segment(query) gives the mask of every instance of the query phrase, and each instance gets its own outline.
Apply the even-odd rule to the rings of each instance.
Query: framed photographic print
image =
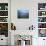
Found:
[[[29,17],[29,10],[27,9],[18,9],[17,12],[17,18],[22,19],[28,19]]]

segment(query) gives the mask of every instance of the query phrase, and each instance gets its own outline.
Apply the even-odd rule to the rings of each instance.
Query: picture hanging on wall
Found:
[[[28,19],[29,17],[29,10],[27,9],[18,9],[17,12],[17,18],[22,19]]]

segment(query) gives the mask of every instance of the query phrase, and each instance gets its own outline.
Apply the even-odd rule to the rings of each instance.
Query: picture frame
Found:
[[[29,10],[24,8],[20,8],[22,9],[18,9],[17,12],[17,18],[20,19],[29,19]]]

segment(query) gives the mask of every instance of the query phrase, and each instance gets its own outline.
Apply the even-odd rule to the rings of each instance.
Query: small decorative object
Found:
[[[0,17],[0,22],[7,22],[7,19],[9,18],[5,17]]]
[[[40,10],[44,10],[44,8],[40,8]]]
[[[38,17],[38,22],[46,22],[46,17]]]
[[[8,6],[5,6],[5,10],[8,10]]]
[[[2,28],[6,29],[7,31],[8,29],[8,23],[3,23]]]
[[[35,27],[33,25],[29,27],[29,30],[34,30]]]
[[[3,21],[6,22],[7,22],[8,17],[7,20],[5,17]]]
[[[45,8],[46,10],[46,5]]]
[[[13,23],[11,23],[11,30],[16,30],[16,25],[15,27]]]
[[[46,6],[45,8],[46,4],[46,3],[38,3],[38,10],[45,10]]]
[[[1,11],[1,7],[0,5],[0,9]]]
[[[29,29],[30,31],[30,26]]]
[[[45,12],[42,12],[42,15],[45,15]]]
[[[42,18],[39,17],[38,20],[40,22],[42,22]]]
[[[25,17],[25,19],[28,18],[29,18],[29,10],[27,9],[21,8],[23,9],[18,9],[17,11],[17,15],[19,16],[17,16],[19,19],[22,18],[24,19]]]
[[[8,11],[0,11],[0,16],[8,16]]]
[[[39,29],[39,37],[46,37],[46,29]]]
[[[39,22],[38,27],[39,28],[46,28],[46,23],[40,24]]]
[[[0,23],[0,29],[3,30],[8,30],[8,23]]]

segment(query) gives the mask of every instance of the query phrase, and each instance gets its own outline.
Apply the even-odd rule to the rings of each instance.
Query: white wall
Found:
[[[28,30],[29,26],[34,25],[36,30],[38,26],[37,24],[38,22],[38,17],[37,19],[38,13],[38,3],[42,2],[41,3],[43,2],[44,4],[46,1],[46,0],[45,1],[43,0],[38,0],[40,1],[36,0],[11,0],[11,22],[15,24],[13,25],[16,25],[16,29],[19,30]],[[29,9],[29,19],[18,19],[17,16],[17,11],[20,7],[21,10],[21,8],[25,8]]]
[[[31,26],[33,24],[35,26],[35,30],[34,30],[35,32],[33,33],[34,36],[39,36],[37,35],[38,33],[37,33],[38,31],[37,31],[37,27],[39,26],[37,25],[37,9],[38,9],[38,5],[37,5],[37,2],[35,2],[35,0],[33,1],[33,0],[11,0],[11,22],[15,24],[17,29],[15,32],[15,34],[27,34],[28,35],[28,34],[31,34],[31,32],[29,32],[28,28],[29,28],[29,26]],[[28,8],[29,9],[29,19],[19,19],[17,18],[17,9],[25,7],[24,8]],[[27,34],[28,31],[29,33]],[[37,0],[36,0],[37,1]],[[13,40],[14,41],[14,40]]]
[[[37,22],[37,15],[36,17],[37,13],[37,2],[34,2],[29,0],[25,1],[27,0],[12,0],[11,3],[11,16],[12,14],[11,21],[12,19],[11,23],[12,21],[16,26],[17,30],[28,30],[29,26],[33,25],[32,24],[36,26],[35,22],[36,24]],[[21,10],[21,8],[25,8],[29,9],[29,19],[18,19],[17,16],[17,11],[20,7]],[[36,19],[35,20],[35,18],[36,18]]]
[[[34,38],[32,39],[32,42],[33,42],[33,46],[41,46],[41,44],[43,44],[44,43],[43,40],[40,40],[44,38],[38,38],[38,29],[37,28],[38,27],[38,18],[37,17],[38,17],[38,3],[46,3],[46,0],[11,0],[11,22],[14,23],[14,25],[16,25],[17,30],[15,31],[16,34],[18,34],[19,31],[19,33],[22,32],[26,34],[27,32],[23,32],[26,31],[26,30],[29,31],[28,28],[31,25],[33,24],[35,26],[35,29],[32,34],[33,34]],[[28,8],[29,9],[29,19],[19,19],[17,18],[17,9],[25,7],[24,8]],[[34,32],[36,32],[34,33]],[[38,43],[40,43],[38,44]],[[17,32],[17,33],[16,32]],[[43,45],[42,45],[43,46]]]

